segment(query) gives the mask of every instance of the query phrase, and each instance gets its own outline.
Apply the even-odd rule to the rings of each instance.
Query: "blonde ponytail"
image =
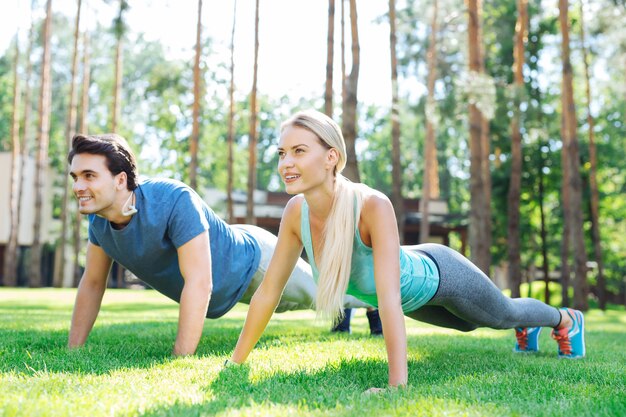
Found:
[[[343,315],[344,303],[344,297],[346,293],[350,276],[354,237],[357,232],[357,227],[366,188],[360,184],[350,182],[347,178],[340,174],[336,177],[333,203],[323,231],[322,242],[324,242],[319,261],[319,275],[316,308],[318,316],[323,319],[340,320]]]

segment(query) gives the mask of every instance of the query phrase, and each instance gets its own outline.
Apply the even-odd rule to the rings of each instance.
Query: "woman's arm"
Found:
[[[388,356],[389,372],[389,386],[406,385],[408,376],[407,363],[406,331],[404,321],[404,316],[401,306],[399,253],[400,249],[399,238],[395,214],[389,199],[380,194],[375,194],[367,198],[363,206],[361,217],[361,222],[364,226],[366,241],[370,240],[373,251],[375,283],[385,342]]]
[[[252,297],[244,326],[231,358],[231,362],[240,363],[245,361],[263,333],[274,311],[280,300],[283,291],[302,251],[302,244],[298,233],[300,218],[300,205],[294,197],[288,204],[284,212],[279,231],[277,244],[262,282]]]

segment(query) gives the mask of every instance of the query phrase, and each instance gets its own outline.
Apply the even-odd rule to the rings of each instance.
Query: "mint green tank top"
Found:
[[[436,293],[439,283],[439,273],[435,262],[426,255],[417,251],[410,251],[400,247],[400,288],[402,309],[405,314],[416,310],[428,302]],[[354,237],[351,270],[347,293],[374,307],[378,307],[374,276],[373,250],[362,242],[357,226]],[[315,263],[310,227],[308,203],[304,199],[301,210],[301,237],[316,283],[319,277],[319,272]]]

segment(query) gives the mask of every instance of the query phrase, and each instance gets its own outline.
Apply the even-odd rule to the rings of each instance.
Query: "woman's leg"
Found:
[[[466,331],[476,327],[488,327],[498,329],[506,329],[518,327],[557,327],[561,322],[561,313],[557,309],[533,298],[507,298],[482,271],[459,253],[445,246],[436,244],[423,244],[406,248],[421,251],[427,254],[437,263],[440,274],[440,283],[436,294],[425,306],[407,316],[431,323]]]

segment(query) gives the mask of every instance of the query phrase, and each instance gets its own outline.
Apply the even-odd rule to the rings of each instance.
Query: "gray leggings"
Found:
[[[417,310],[406,314],[408,317],[432,324],[464,331],[470,331],[480,327],[488,327],[496,329],[508,329],[516,327],[557,327],[561,318],[559,310],[535,299],[529,298],[507,298],[482,271],[459,253],[445,246],[436,244],[422,244],[413,246],[406,246],[405,249],[420,251],[431,257],[437,264],[440,275],[439,287],[435,295],[428,303]]]

